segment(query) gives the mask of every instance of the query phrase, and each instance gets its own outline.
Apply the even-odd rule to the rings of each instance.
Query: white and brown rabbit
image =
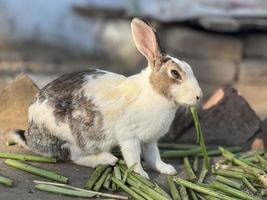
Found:
[[[161,51],[153,28],[140,19],[134,18],[131,23],[132,33],[135,44],[138,49],[146,58],[149,66],[138,74],[128,77],[114,73],[95,69],[63,75],[45,86],[35,97],[29,108],[29,128],[24,132],[17,132],[21,137],[17,137],[17,141],[26,146],[31,150],[42,155],[51,156],[64,160],[69,158],[75,163],[86,166],[94,167],[100,164],[113,165],[119,160],[109,152],[113,146],[119,146],[128,167],[134,165],[134,171],[148,178],[147,174],[141,166],[141,156],[150,167],[164,174],[175,174],[176,170],[170,165],[165,163],[161,160],[156,141],[167,132],[177,109],[181,105],[195,105],[202,96],[202,92],[190,66],[185,62],[172,57]]]

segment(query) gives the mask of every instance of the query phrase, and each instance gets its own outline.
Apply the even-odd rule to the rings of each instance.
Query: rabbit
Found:
[[[157,36],[152,26],[140,19],[134,18],[131,23],[132,36],[137,49],[144,55],[148,62],[148,66],[139,73],[128,77],[114,73],[97,69],[90,69],[86,71],[72,73],[61,76],[48,84],[38,92],[29,108],[29,124],[26,131],[17,131],[15,136],[18,143],[36,153],[47,156],[55,157],[61,160],[70,160],[79,165],[94,167],[98,165],[115,165],[118,160],[110,151],[114,146],[119,146],[128,167],[134,166],[134,171],[144,177],[150,178],[141,165],[141,157],[153,169],[163,174],[173,175],[177,172],[174,167],[161,160],[157,142],[168,130],[174,118],[178,106],[188,106],[197,104],[202,96],[202,91],[189,64],[176,58],[172,57],[161,50]]]

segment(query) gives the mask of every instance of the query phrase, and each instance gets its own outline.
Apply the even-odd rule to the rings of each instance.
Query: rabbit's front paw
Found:
[[[147,179],[149,179],[149,175],[146,173],[142,167],[138,167],[134,169],[134,173],[135,172],[139,174],[143,177]]]
[[[99,163],[103,165],[109,165],[113,166],[117,163],[118,159],[118,158],[107,152],[103,153],[101,153],[98,158]]]
[[[163,174],[172,175],[177,174],[177,171],[176,170],[172,165],[164,163],[165,162],[161,162],[157,168],[158,171]]]

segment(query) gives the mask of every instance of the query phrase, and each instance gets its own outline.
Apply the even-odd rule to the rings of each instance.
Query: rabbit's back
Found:
[[[42,88],[35,98],[34,97],[33,103],[37,101],[41,102],[41,101],[54,99],[59,100],[65,100],[77,94],[77,92],[81,89],[84,84],[90,81],[90,79],[94,80],[103,75],[107,73],[107,72],[95,69],[90,69],[90,70],[78,72],[75,72],[63,75],[59,77],[45,86],[46,87]]]
[[[102,143],[105,138],[105,134],[103,134],[103,115],[93,101],[95,93],[93,90],[90,97],[84,94],[84,90],[90,85],[94,85],[95,82],[104,81],[104,79],[112,80],[113,75],[116,83],[116,74],[99,70],[93,69],[87,71],[72,73],[64,75],[56,79],[41,89],[34,99],[29,109],[29,127],[26,133],[28,144],[32,149],[38,149],[38,154],[44,148],[47,154],[47,150],[55,148],[55,144],[62,145],[64,141],[72,145],[77,145],[81,151],[89,152],[97,152],[101,150],[96,148]],[[49,152],[49,155],[55,155],[55,152]],[[105,74],[109,78],[104,78]],[[59,145],[56,149],[61,149]],[[102,80],[98,79],[102,76]],[[48,147],[53,145],[53,148]],[[61,141],[63,142],[58,142],[55,140]]]

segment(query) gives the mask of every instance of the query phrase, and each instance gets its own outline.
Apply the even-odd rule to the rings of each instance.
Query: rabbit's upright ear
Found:
[[[151,27],[143,21],[137,18],[134,18],[131,23],[131,25],[132,33],[135,44],[137,48],[147,59],[150,65],[153,65],[157,60],[161,58],[161,55],[156,35],[152,27]]]

